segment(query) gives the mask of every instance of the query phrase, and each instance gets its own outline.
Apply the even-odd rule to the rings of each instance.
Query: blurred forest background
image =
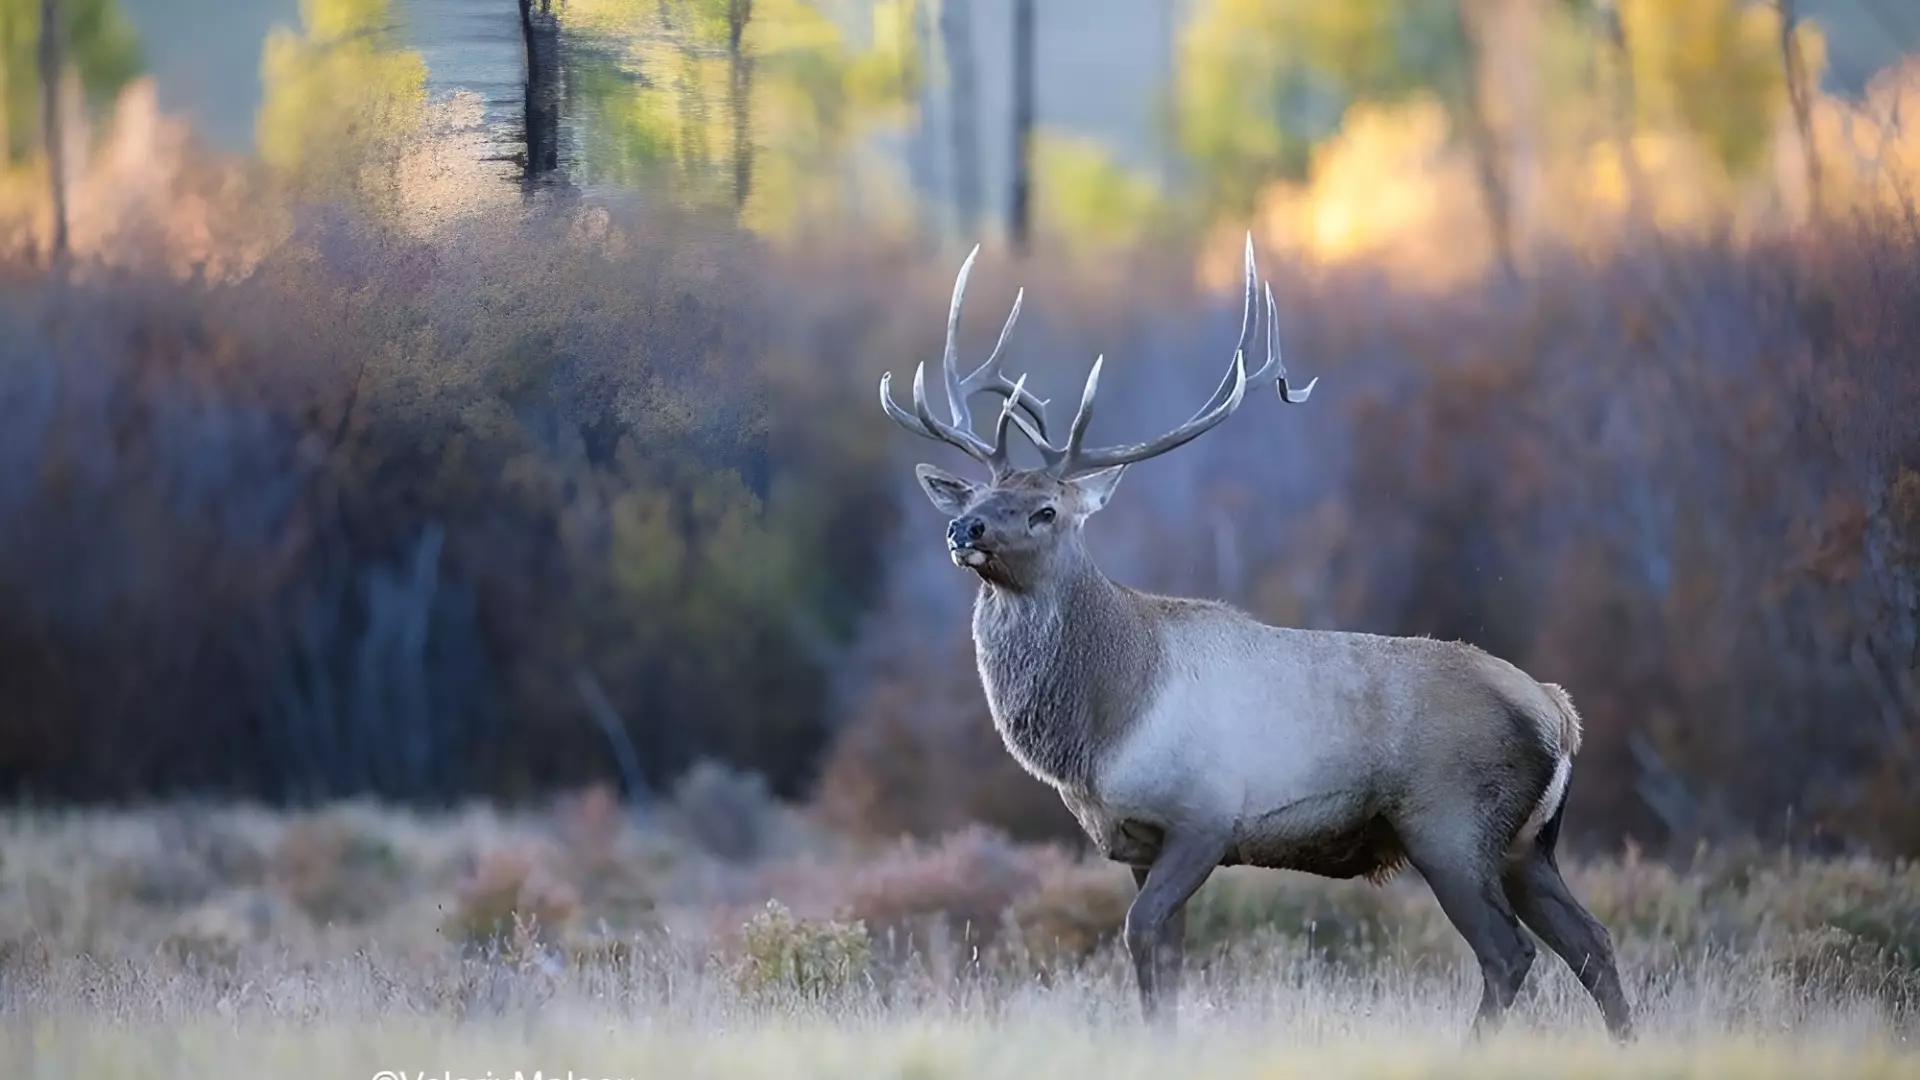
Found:
[[[487,0],[0,0],[0,794],[38,804],[213,797],[302,805],[358,794],[421,805],[534,798],[604,782],[643,802],[710,759],[858,837],[932,836],[978,821],[1025,839],[1073,838],[1071,819],[998,747],[970,659],[968,580],[949,564],[910,465],[949,454],[887,423],[874,396],[879,374],[937,360],[951,275],[976,239],[985,243],[962,334],[983,356],[1017,286],[1029,290],[1010,365],[1067,403],[1096,353],[1111,359],[1095,440],[1129,439],[1180,421],[1212,390],[1236,334],[1241,237],[1251,228],[1291,369],[1322,381],[1310,407],[1282,410],[1263,396],[1207,438],[1139,470],[1090,532],[1102,565],[1129,585],[1223,597],[1290,625],[1465,638],[1569,687],[1589,723],[1568,834],[1590,847],[1736,839],[1920,855],[1920,153],[1920,10],[1893,0]]]

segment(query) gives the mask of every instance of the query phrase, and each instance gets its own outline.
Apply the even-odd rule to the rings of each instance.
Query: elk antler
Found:
[[[1011,400],[1002,413],[1001,428],[1012,418],[1040,450],[1046,471],[1063,480],[1161,455],[1187,443],[1223,421],[1238,408],[1248,387],[1275,382],[1282,402],[1304,404],[1317,382],[1317,377],[1299,391],[1290,389],[1278,345],[1276,308],[1270,286],[1266,288],[1265,303],[1268,317],[1266,361],[1253,375],[1246,374],[1244,355],[1253,342],[1256,304],[1256,274],[1251,233],[1247,233],[1245,252],[1246,280],[1242,330],[1230,369],[1211,398],[1193,417],[1170,432],[1146,442],[1088,450],[1082,446],[1096,396],[1104,357],[1097,358],[1086,380],[1081,400],[1063,446],[1055,446],[1013,411]]]
[[[955,283],[948,321],[942,367],[951,420],[949,424],[934,417],[927,401],[923,362],[916,367],[912,390],[913,412],[909,413],[892,401],[890,389],[891,372],[884,373],[880,381],[881,404],[887,415],[913,433],[952,445],[989,466],[997,478],[1010,471],[1006,435],[1010,416],[1031,436],[1044,439],[1046,402],[1024,389],[1024,376],[1019,382],[1008,378],[1001,370],[1006,345],[1021,307],[1025,289],[1019,290],[992,354],[981,366],[962,379],[958,369],[957,331],[964,291],[980,246],[976,245],[961,267]],[[980,392],[991,392],[1006,399],[991,444],[974,434],[968,399]],[[1016,407],[1028,415],[1013,417]]]

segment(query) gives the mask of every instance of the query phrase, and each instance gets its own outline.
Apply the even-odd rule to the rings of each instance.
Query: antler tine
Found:
[[[997,477],[1011,470],[1007,437],[1009,422],[1018,419],[1022,420],[1021,426],[1030,436],[1034,433],[1017,414],[1018,404],[1024,391],[1025,374],[1011,384],[1011,392],[1004,398],[996,423],[992,450],[988,463]]]
[[[1291,405],[1306,402],[1318,378],[1296,392],[1288,387],[1278,347],[1277,310],[1270,285],[1264,290],[1268,321],[1266,360],[1251,377],[1246,370],[1246,356],[1255,336],[1258,279],[1249,231],[1245,251],[1246,282],[1241,335],[1229,371],[1207,403],[1185,423],[1155,439],[1131,445],[1089,450],[1082,445],[1089,422],[1104,358],[1095,361],[1064,446],[1056,447],[1042,440],[1036,440],[1049,471],[1064,479],[1139,461],[1168,452],[1200,436],[1230,416],[1240,405],[1248,388],[1276,380],[1280,398]]]
[[[1077,454],[1082,446],[1085,434],[1090,424],[1093,403],[1097,395],[1100,378],[1104,362],[1104,354],[1097,356],[1084,385],[1082,398],[1070,428],[1067,449],[1069,455]]]
[[[1266,287],[1268,358],[1256,378],[1249,381],[1257,383],[1270,378],[1275,381],[1280,400],[1289,404],[1300,404],[1307,401],[1318,380],[1317,375],[1304,387],[1296,392],[1289,388],[1286,370],[1281,355],[1277,332],[1277,310],[1270,283]]]
[[[971,417],[962,378],[958,370],[958,356],[957,335],[964,294],[971,271],[981,246],[976,244],[963,263],[956,277],[951,299],[942,358],[942,368],[953,426],[971,431]]]
[[[1221,422],[1235,411],[1243,399],[1247,383],[1243,353],[1236,350],[1227,399],[1162,436],[1141,443],[1091,450],[1083,449],[1070,437],[1068,446],[1053,452],[1043,451],[1048,460],[1048,467],[1059,478],[1068,479],[1119,465],[1130,464],[1166,453],[1196,438]],[[1075,428],[1083,433],[1082,417],[1090,419],[1092,395],[1083,396],[1083,410],[1076,418]],[[1089,390],[1097,384],[1097,378],[1089,378]]]
[[[1242,353],[1250,351],[1254,345],[1258,306],[1257,291],[1257,275],[1252,234],[1250,230],[1246,233],[1244,248],[1244,268],[1245,280],[1243,304],[1243,321],[1236,349]],[[1224,375],[1214,394],[1189,420],[1195,419],[1213,409],[1230,393],[1235,372],[1230,368]],[[1258,385],[1258,378],[1267,371],[1264,365],[1258,374],[1248,377],[1251,384]]]
[[[920,436],[938,441],[950,441],[921,422],[917,417],[901,408],[892,398],[890,389],[891,371],[882,375],[880,382],[880,397],[883,410],[887,416],[909,431]]]
[[[944,424],[933,416],[926,394],[925,381],[925,364],[917,365],[912,391],[914,413],[920,424],[983,462],[989,461],[994,448],[983,441],[968,428]]]
[[[1096,395],[1104,357],[1097,358],[1087,378],[1081,400],[1070,427],[1067,442],[1062,448],[1043,441],[1038,442],[1047,467],[1068,476],[1079,469],[1065,464],[1082,458],[1085,433],[1090,424],[1093,401]],[[1241,356],[1251,347],[1255,335],[1257,304],[1257,276],[1251,232],[1246,233],[1244,252],[1245,286],[1243,304],[1243,321],[1236,354]],[[1218,408],[1234,391],[1237,367],[1230,367],[1216,391],[1187,424],[1192,424]]]
[[[924,362],[916,367],[913,385],[913,412],[904,410],[891,398],[891,373],[884,373],[880,381],[882,408],[891,419],[913,433],[954,446],[992,468],[998,474],[1009,468],[1005,436],[1008,418],[1003,416],[996,428],[995,440],[991,445],[973,432],[969,397],[984,390],[1005,398],[1005,410],[1023,410],[1028,416],[1014,415],[1012,420],[1031,436],[1037,431],[1043,438],[1046,426],[1044,408],[1048,403],[1024,388],[1024,377],[1018,383],[1003,374],[1005,349],[1023,302],[1024,288],[1019,291],[993,351],[986,361],[963,379],[958,372],[957,327],[967,281],[980,248],[977,244],[957,275],[950,309],[941,371],[947,392],[951,424],[936,419],[926,397]]]
[[[893,401],[890,388],[891,372],[884,373],[880,381],[880,396],[883,409],[887,415],[906,430],[926,438],[947,443],[961,450],[977,460],[988,463],[992,448],[970,432],[957,429],[941,422],[933,416],[926,397],[924,363],[917,366],[912,390],[913,412],[909,413]]]
[[[1043,434],[1047,428],[1044,409],[1050,402],[1027,391],[1016,391],[1018,384],[1001,370],[1007,344],[1024,300],[1024,288],[1018,289],[1008,316],[993,350],[987,360],[962,380],[962,392],[967,397],[980,392],[994,393],[1005,399],[1016,401]]]
[[[1019,289],[992,353],[979,367],[963,378],[959,373],[957,336],[964,295],[980,245],[975,244],[957,275],[951,301],[942,363],[952,425],[962,430],[971,431],[973,427],[969,401],[975,393],[990,392],[1018,401],[1032,416],[1040,430],[1045,431],[1044,407],[1048,403],[1027,392],[1013,393],[1014,382],[1001,371],[1007,344],[1024,300],[1024,288]]]

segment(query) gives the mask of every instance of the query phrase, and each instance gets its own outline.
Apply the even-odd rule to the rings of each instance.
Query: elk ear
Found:
[[[1116,488],[1127,466],[1122,464],[1074,480],[1074,485],[1081,495],[1083,513],[1091,514],[1101,509],[1107,504]]]
[[[936,508],[951,518],[960,516],[971,503],[976,491],[976,485],[929,464],[920,464],[915,469],[916,478]]]

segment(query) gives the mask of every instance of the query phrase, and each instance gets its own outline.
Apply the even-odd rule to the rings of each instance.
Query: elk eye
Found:
[[[1056,510],[1051,507],[1044,507],[1032,514],[1029,523],[1036,525],[1052,523],[1056,516]]]

